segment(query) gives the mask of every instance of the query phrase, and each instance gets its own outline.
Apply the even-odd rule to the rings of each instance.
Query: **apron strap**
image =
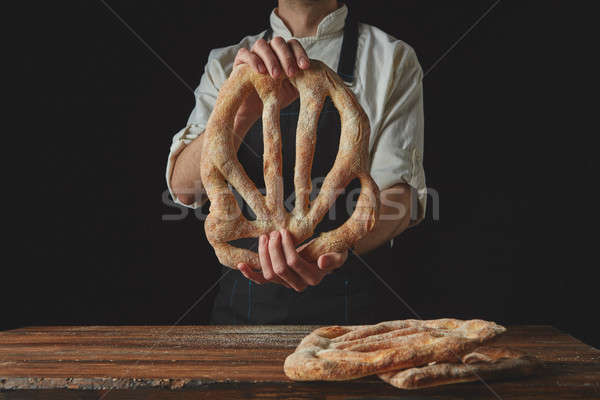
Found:
[[[269,41],[271,39],[272,35],[273,32],[271,27],[268,27],[263,36],[263,38],[265,41]]]
[[[343,39],[340,56],[337,73],[346,83],[352,83],[355,78],[355,65],[357,53],[358,41],[358,23],[348,11],[345,22]]]

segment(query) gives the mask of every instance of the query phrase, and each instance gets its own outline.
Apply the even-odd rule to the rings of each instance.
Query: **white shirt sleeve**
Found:
[[[205,130],[209,117],[214,107],[218,93],[220,87],[225,80],[227,75],[225,69],[234,59],[228,60],[229,52],[225,52],[220,49],[211,51],[209,55],[208,61],[198,87],[194,90],[195,100],[195,106],[190,115],[186,126],[174,135],[171,146],[167,162],[166,175],[167,186],[170,194],[175,203],[189,207],[194,208],[200,207],[205,200],[197,201],[190,205],[187,205],[178,200],[171,187],[170,183],[174,162],[179,153]]]
[[[422,164],[424,132],[423,100],[422,81],[423,73],[413,49],[402,42],[395,49],[393,60],[392,70],[382,114],[379,122],[371,155],[371,174],[381,191],[399,183],[406,183],[416,190],[418,201],[417,219],[411,221],[410,226],[416,225],[424,218],[426,206],[426,190],[424,169]]]
[[[210,52],[206,66],[199,85],[194,91],[195,99],[195,106],[191,113],[186,126],[174,135],[171,146],[167,162],[166,175],[167,186],[170,194],[175,203],[188,207],[195,208],[200,207],[206,199],[205,195],[199,202],[197,201],[190,205],[184,204],[177,199],[172,190],[170,183],[174,162],[178,154],[191,142],[204,132],[209,118],[215,105],[219,90],[233,69],[233,64],[238,50],[242,47],[250,48],[253,43],[264,34],[264,32],[258,35],[245,37],[241,42],[235,45],[222,48],[215,49]]]

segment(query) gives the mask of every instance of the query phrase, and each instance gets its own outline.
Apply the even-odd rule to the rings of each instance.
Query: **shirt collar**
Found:
[[[347,6],[344,4],[323,18],[323,19],[319,24],[317,30],[316,35],[308,38],[300,38],[303,39],[310,39],[314,40],[323,39],[332,36],[334,36],[343,30],[348,10]],[[273,36],[280,36],[289,41],[293,37],[290,31],[282,19],[277,14],[275,9],[271,12],[270,19],[270,24],[273,31]]]

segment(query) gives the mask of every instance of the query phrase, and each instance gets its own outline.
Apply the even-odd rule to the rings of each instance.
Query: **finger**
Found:
[[[268,244],[269,241],[267,235],[262,234],[259,238],[259,258],[264,278],[270,281],[273,280],[278,279],[277,275],[274,273],[271,262],[269,253]]]
[[[347,252],[340,253],[336,253],[332,252],[333,253],[328,253],[321,255],[318,259],[317,264],[319,268],[323,271],[327,271],[329,272],[335,270],[343,265],[347,258]]]
[[[291,39],[288,43],[293,53],[296,60],[298,66],[302,69],[308,69],[310,66],[310,62],[308,56],[305,51],[303,47],[297,39]]]
[[[260,272],[254,270],[247,264],[242,263],[238,264],[238,269],[245,277],[253,282],[258,284],[262,284],[266,282],[266,281]]]
[[[287,266],[281,245],[281,239],[279,231],[273,231],[270,236],[268,245],[270,258],[274,273],[283,281],[292,287],[295,291],[303,291],[306,287],[306,283],[292,270]]]
[[[295,271],[288,267],[281,246],[281,234],[277,231],[273,231],[270,236],[268,245],[271,262],[275,274],[297,291],[302,291],[306,288],[306,284],[298,275]]]
[[[291,268],[307,283],[312,286],[317,285],[322,279],[325,274],[317,268],[300,257],[295,247],[292,236],[287,230],[283,229],[281,230],[282,244],[287,265]]]
[[[266,73],[266,68],[264,64],[258,55],[249,51],[249,50],[245,48],[241,48],[238,52],[234,61],[234,66],[245,63],[249,65],[256,71],[262,74]]]
[[[273,283],[279,284],[289,289],[293,288],[288,284],[279,278],[273,271],[268,250],[268,235],[261,235],[259,238],[259,258],[262,270],[262,274],[266,281]]]
[[[283,69],[288,76],[291,77],[295,76],[298,70],[297,62],[293,52],[284,39],[279,36],[277,36],[272,39],[270,43],[273,50],[277,56],[281,65],[282,65]]]
[[[263,39],[261,38],[253,45],[252,50],[255,54],[259,56],[273,78],[279,77],[281,73],[281,66],[277,57],[270,45]]]

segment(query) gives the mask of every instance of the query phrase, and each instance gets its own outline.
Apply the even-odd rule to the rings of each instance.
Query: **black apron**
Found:
[[[248,280],[240,273],[223,267],[226,276],[222,278],[211,316],[211,324],[315,324],[374,323],[377,318],[373,312],[377,307],[377,291],[381,289],[373,275],[355,255],[349,252],[348,261],[340,268],[327,276],[316,286],[308,287],[302,294],[273,283],[258,285]],[[321,112],[318,127],[316,148],[311,175],[313,182],[312,198],[316,197],[320,184],[333,165],[338,150],[340,135],[340,115],[328,96]],[[282,137],[284,192],[284,203],[289,212],[293,208],[293,177],[295,157],[295,132],[298,119],[300,103],[298,99],[280,112],[280,122]],[[264,188],[263,159],[255,155],[263,155],[262,122],[260,119],[246,134],[245,143],[249,146],[241,145],[237,157],[258,189]],[[337,74],[347,83],[353,81],[358,37],[358,24],[347,15]],[[360,188],[359,180],[353,180],[339,197],[329,213],[315,229],[315,235],[337,228],[347,220],[353,209],[347,210],[346,203],[350,195],[356,201]],[[368,262],[375,258],[379,260],[388,259],[389,244],[385,244],[362,258]],[[257,252],[257,239],[241,239],[231,242],[234,246],[247,248]],[[245,216],[251,219],[256,218],[240,195],[234,191]],[[263,37],[268,41],[272,33],[270,28]]]

